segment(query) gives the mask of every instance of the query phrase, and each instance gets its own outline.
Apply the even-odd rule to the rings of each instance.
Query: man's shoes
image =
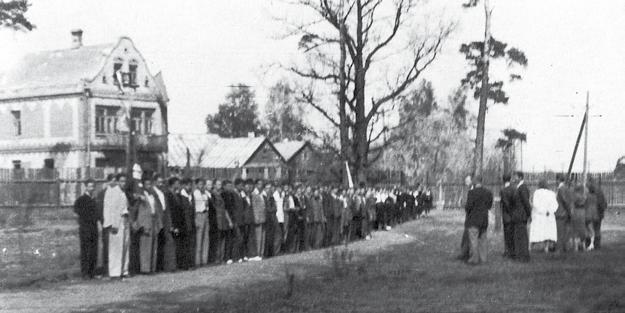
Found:
[[[262,261],[262,258],[259,256],[255,256],[257,257],[253,257],[248,260],[250,261]]]
[[[232,259],[228,259],[230,260],[227,260],[226,264],[229,265],[233,264],[233,260]]]

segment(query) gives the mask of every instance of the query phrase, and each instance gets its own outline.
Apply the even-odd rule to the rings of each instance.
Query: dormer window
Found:
[[[149,80],[147,76],[145,78],[144,85],[145,87],[149,87]]]
[[[107,84],[107,80],[106,75],[103,75],[102,78],[102,82],[103,84]]]
[[[135,64],[131,64],[129,65],[128,82],[128,86],[131,87],[136,87],[137,85],[137,69],[139,67]]]

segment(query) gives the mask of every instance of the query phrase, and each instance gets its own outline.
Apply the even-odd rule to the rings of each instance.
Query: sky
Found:
[[[267,90],[277,79],[287,77],[274,65],[287,64],[301,57],[294,38],[280,39],[285,26],[274,17],[288,15],[291,20],[306,20],[309,15],[296,9],[285,12],[279,0],[213,0],[209,1],[113,0],[31,0],[32,6],[27,16],[38,27],[29,34],[0,29],[0,70],[9,66],[25,52],[70,48],[70,29],[82,28],[84,45],[114,42],[121,36],[129,36],[147,61],[152,74],[162,71],[170,98],[170,131],[176,133],[205,133],[204,116],[215,111],[232,85],[240,82],[254,87],[261,107],[266,101]],[[528,67],[520,72],[524,79],[505,86],[511,101],[506,105],[494,105],[489,108],[486,126],[487,145],[499,137],[502,129],[512,127],[527,133],[527,142],[523,148],[523,169],[528,171],[561,170],[567,168],[584,110],[586,91],[590,92],[590,109],[592,117],[589,124],[589,166],[592,171],[613,171],[617,159],[625,153],[625,2],[617,0],[588,1],[584,0],[490,0],[494,7],[492,29],[494,37],[524,51],[529,59]],[[444,44],[442,53],[422,76],[432,81],[439,102],[444,102],[469,68],[458,50],[461,43],[483,38],[483,11],[479,9],[461,9],[461,0],[421,0],[432,12],[429,21],[457,22],[456,30]],[[503,74],[504,65],[495,66],[495,76]],[[575,170],[582,170],[581,156],[575,164]],[[476,112],[477,106],[473,102],[470,108]],[[309,119],[319,119],[310,113]]]

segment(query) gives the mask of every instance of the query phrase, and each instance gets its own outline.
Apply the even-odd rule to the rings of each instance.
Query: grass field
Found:
[[[558,256],[533,253],[529,264],[516,263],[501,257],[501,234],[489,233],[490,252],[488,264],[472,267],[455,260],[462,229],[462,213],[458,211],[435,212],[431,217],[404,224],[390,231],[375,233],[374,240],[357,242],[344,247],[278,257],[260,262],[211,267],[186,272],[136,277],[123,282],[101,281],[82,282],[71,279],[65,282],[10,289],[0,293],[0,311],[13,312],[324,312],[625,312],[625,214],[608,213],[604,222],[604,249],[587,253]]]

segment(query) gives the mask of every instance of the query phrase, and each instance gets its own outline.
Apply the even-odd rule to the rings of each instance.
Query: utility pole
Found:
[[[587,164],[588,162],[587,156],[588,152],[588,139],[589,121],[589,117],[586,121],[585,125],[584,144],[584,154],[583,173],[582,177],[584,190],[586,190],[586,184],[588,172]],[[589,92],[587,91],[585,114],[588,118],[589,114]]]

